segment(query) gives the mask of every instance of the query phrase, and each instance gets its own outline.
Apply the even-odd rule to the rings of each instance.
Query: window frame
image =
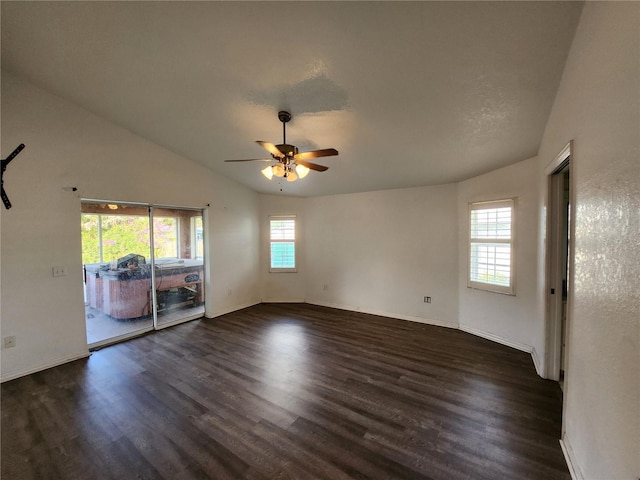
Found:
[[[191,250],[192,258],[197,259],[204,259],[204,220],[203,215],[199,215],[190,217],[190,228]],[[198,226],[198,218],[200,221],[200,226]],[[198,238],[198,233],[200,233],[200,238]]]
[[[467,263],[467,287],[490,292],[516,296],[516,223],[517,197],[496,200],[475,202],[468,202],[468,234]],[[499,245],[508,245],[510,249],[510,277],[508,286],[499,285],[494,283],[472,280],[472,247],[474,243],[489,243]],[[511,209],[510,230],[510,238],[506,239],[496,237],[492,238],[472,237],[472,212],[479,210],[490,210],[507,207]]]
[[[273,215],[268,217],[268,235],[269,239],[268,243],[269,273],[296,273],[298,264],[297,227],[297,220],[296,215]],[[272,267],[273,263],[272,260],[272,245],[275,243],[293,243],[294,249],[294,268],[282,268]],[[272,221],[281,221],[283,220],[293,220],[294,224],[294,239],[272,239]]]

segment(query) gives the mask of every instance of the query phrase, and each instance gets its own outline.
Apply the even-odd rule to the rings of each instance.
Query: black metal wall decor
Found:
[[[1,159],[1,171],[0,176],[2,188],[1,189],[1,197],[3,202],[6,209],[10,209],[12,205],[5,191],[4,186],[4,181],[3,176],[6,169],[8,165],[22,150],[25,146],[24,144],[20,144],[6,159]]]

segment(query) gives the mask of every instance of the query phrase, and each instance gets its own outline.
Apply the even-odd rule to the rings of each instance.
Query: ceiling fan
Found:
[[[257,159],[225,160],[225,162],[237,162],[260,161],[269,162],[276,161],[276,164],[266,167],[261,171],[266,177],[270,179],[274,176],[279,177],[284,177],[287,181],[292,182],[299,178],[303,178],[312,170],[320,172],[328,171],[328,167],[307,161],[307,160],[323,157],[338,155],[338,151],[332,148],[303,152],[299,152],[297,146],[286,144],[286,123],[290,121],[293,115],[286,111],[280,111],[277,116],[283,125],[283,140],[282,144],[275,145],[271,143],[263,141],[255,141],[270,153],[272,158],[268,159]]]

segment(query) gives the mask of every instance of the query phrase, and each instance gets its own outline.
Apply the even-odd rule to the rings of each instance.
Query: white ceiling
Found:
[[[265,179],[259,172],[265,163],[223,163],[224,159],[265,158],[265,152],[254,140],[282,143],[282,127],[276,112],[288,109],[293,115],[286,138],[302,150],[336,147],[341,155],[316,160],[331,168],[325,173],[311,172],[305,179],[283,185],[283,194],[309,196],[439,184],[459,181],[536,155],[582,6],[579,2],[41,2],[2,2],[2,68],[13,72],[156,143],[204,165],[261,193],[280,193],[278,181]]]

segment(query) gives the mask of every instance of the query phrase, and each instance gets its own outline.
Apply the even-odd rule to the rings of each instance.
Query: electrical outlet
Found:
[[[324,284],[323,289],[324,291],[328,291],[329,290],[329,286],[328,284]]]
[[[58,277],[65,276],[67,275],[66,268],[65,266],[54,266],[53,268],[52,266],[53,277]]]
[[[232,289],[228,289],[228,296],[231,296],[232,294]]]
[[[15,347],[16,345],[16,337],[14,336],[8,336],[3,338],[3,346],[5,349]]]
[[[429,296],[425,296],[424,299],[424,303],[431,303],[431,297]]]

